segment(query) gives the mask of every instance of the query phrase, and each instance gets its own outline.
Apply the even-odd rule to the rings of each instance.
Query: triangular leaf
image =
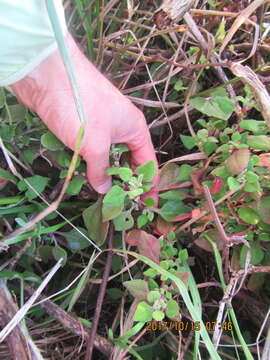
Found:
[[[99,200],[89,207],[83,211],[83,217],[84,223],[87,229],[89,237],[94,241],[100,246],[103,244],[106,238],[108,230],[109,222],[107,221],[103,222],[102,217],[102,202],[101,197]]]
[[[147,296],[149,292],[148,284],[145,280],[135,279],[136,280],[127,281],[123,282],[123,284],[134,297],[140,300],[144,300],[147,299]]]

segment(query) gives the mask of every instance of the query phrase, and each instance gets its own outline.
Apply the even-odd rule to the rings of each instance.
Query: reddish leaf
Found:
[[[1,190],[6,186],[9,181],[10,180],[0,177],[0,190]]]
[[[179,271],[174,274],[177,278],[178,278],[183,281],[185,285],[188,285],[189,277],[189,272],[183,272]],[[179,289],[173,281],[172,286],[175,289],[173,290],[179,291]]]
[[[211,229],[201,234],[203,235],[204,234],[208,235],[209,238],[217,244],[218,250],[223,250],[224,244],[225,246],[224,242],[219,233],[216,229]],[[211,245],[205,237],[201,236],[199,238],[195,240],[195,244],[201,248],[208,252],[213,252],[212,246]]]
[[[193,219],[198,217],[201,213],[201,209],[197,208],[192,210],[192,214],[191,218]]]
[[[131,246],[137,246],[138,244],[139,238],[137,232],[136,234],[136,230],[132,230],[128,232],[125,237],[125,241]]]
[[[168,188],[175,185],[180,182],[177,179],[177,178],[179,174],[179,166],[173,163],[168,163],[164,165],[160,171],[158,189]]]
[[[134,297],[140,300],[144,300],[146,299],[149,292],[148,284],[146,281],[139,279],[134,279],[136,280],[132,280],[123,282],[123,284],[129,291]]]
[[[262,221],[269,225],[270,225],[270,196],[264,196],[263,198],[256,202],[256,210],[260,217]]]
[[[160,248],[160,244],[158,239],[152,235],[145,232],[146,231],[136,229],[129,232],[126,237],[126,240],[128,244],[137,245],[138,249],[140,253],[141,254],[148,257],[158,264],[159,264]]]
[[[269,167],[270,169],[270,153],[263,153],[265,154],[260,154],[259,157],[259,164],[258,162],[257,166],[264,167]]]
[[[220,189],[221,190],[223,183],[224,180],[220,177],[215,177],[215,180],[213,185],[210,190],[211,195],[212,194],[216,194],[219,193]]]
[[[186,220],[191,218],[192,217],[192,213],[183,213],[170,220],[172,222],[177,222]]]
[[[163,219],[159,216],[158,217],[156,223],[156,225],[155,234],[159,236],[163,235],[167,236],[172,230],[173,232],[176,225],[175,225],[170,222],[168,222]]]
[[[250,152],[249,149],[238,149],[240,150],[235,150],[226,161],[226,165],[228,169],[232,174],[236,175],[240,174],[245,170],[248,165],[249,160],[250,156]]]

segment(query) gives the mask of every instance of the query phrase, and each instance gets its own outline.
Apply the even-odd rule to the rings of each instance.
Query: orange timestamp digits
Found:
[[[200,322],[184,321],[174,321],[170,320],[172,321],[150,321],[146,322],[146,330],[149,331],[171,330],[176,329],[174,330],[181,331],[186,331],[191,330],[196,331],[200,331],[201,327],[201,326]]]
[[[193,322],[191,321],[175,321],[169,320],[171,321],[150,321],[146,322],[146,331],[158,331],[171,330],[176,329],[174,330],[182,332],[185,331],[200,331],[201,329],[201,323],[198,321]],[[218,323],[215,321],[206,321],[205,326],[206,330],[210,332],[215,331],[216,328],[221,329],[225,331],[229,331],[233,330],[233,326],[232,322],[228,321],[222,322],[223,323]]]
[[[233,329],[233,323],[230,321],[225,321],[221,323],[217,323],[216,321],[207,321],[205,324],[207,331],[215,331],[216,328],[221,329],[225,331],[232,331]]]

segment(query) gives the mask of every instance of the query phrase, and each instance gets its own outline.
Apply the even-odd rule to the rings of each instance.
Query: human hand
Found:
[[[85,126],[85,133],[80,152],[87,164],[87,176],[94,189],[100,193],[104,193],[111,187],[111,178],[104,172],[109,166],[109,152],[111,144],[118,143],[125,143],[131,151],[132,157],[132,167],[134,168],[152,159],[157,166],[157,162],[154,150],[144,116],[141,111],[137,108],[91,64],[78,48],[70,34],[67,34],[67,44],[78,84],[80,93],[88,120]],[[9,86],[21,102],[39,115],[53,133],[67,146],[74,149],[80,124],[68,77],[58,50],[47,58],[29,74],[25,78]],[[154,188],[147,194],[157,199],[157,192],[156,187],[157,175],[154,180]]]

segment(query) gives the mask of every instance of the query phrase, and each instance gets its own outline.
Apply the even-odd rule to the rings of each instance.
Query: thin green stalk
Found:
[[[201,317],[202,315],[202,306],[199,292],[194,278],[190,268],[186,261],[184,261],[183,264],[183,270],[189,273],[189,287],[194,306],[196,306],[197,309],[200,314]],[[193,360],[197,360],[199,351],[200,339],[200,333],[197,331],[195,331],[194,349],[193,352]]]
[[[226,304],[227,306],[228,313],[233,323],[236,334],[241,345],[247,360],[254,360],[254,359],[243,337],[240,329],[238,323],[232,304],[231,300],[228,300]],[[226,293],[226,290],[227,286],[223,275],[222,266],[222,259],[217,247],[216,243],[207,235],[204,235],[205,237],[210,243],[213,249],[219,275],[220,280],[224,293]]]
[[[198,322],[200,325],[200,334],[209,353],[211,357],[211,360],[221,360],[221,359],[210,338],[206,328],[202,320],[200,312],[197,308],[197,306],[193,304],[189,295],[188,289],[185,283],[180,279],[168,271],[162,268],[151,260],[145,256],[136,253],[132,251],[128,251],[116,249],[114,249],[115,252],[119,252],[126,253],[142,261],[160,274],[163,275],[173,281],[178,288],[180,293],[187,308],[194,322]]]
[[[73,68],[71,60],[66,46],[64,36],[60,24],[57,14],[55,6],[55,0],[46,0],[47,8],[49,16],[55,35],[56,40],[66,69],[71,86],[77,110],[81,124],[85,125],[87,120],[86,114],[84,110],[82,101],[80,96],[79,89],[76,78]]]

